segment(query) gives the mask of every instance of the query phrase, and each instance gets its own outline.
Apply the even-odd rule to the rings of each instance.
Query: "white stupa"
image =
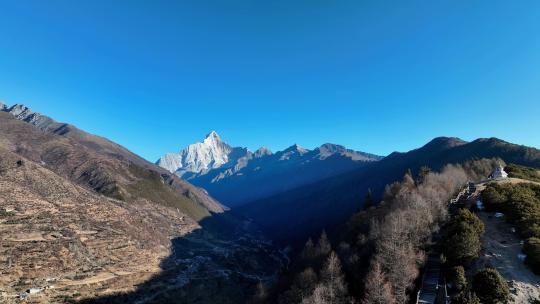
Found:
[[[492,173],[491,172],[490,178],[493,179],[503,179],[508,177],[508,175],[504,170],[503,166],[502,165],[498,165]]]

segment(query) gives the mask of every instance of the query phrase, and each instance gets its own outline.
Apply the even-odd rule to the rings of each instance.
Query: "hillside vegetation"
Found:
[[[282,279],[289,284],[278,285],[276,292],[278,299],[287,296],[287,299],[312,298],[317,296],[317,285],[326,283],[314,275],[322,271],[323,261],[333,249],[337,252],[339,258],[342,263],[345,276],[343,283],[349,295],[363,303],[408,303],[414,289],[432,236],[446,220],[448,200],[469,180],[487,176],[486,168],[492,168],[497,160],[482,160],[460,165],[448,165],[440,172],[426,172],[413,178],[410,174],[406,174],[401,182],[393,183],[386,186],[382,201],[375,206],[359,212],[352,216],[344,229],[335,237],[332,245],[326,245],[324,233],[315,247],[309,239],[302,252],[295,260],[289,274]],[[305,283],[305,276],[311,273],[313,278],[309,283]],[[305,301],[301,303],[330,303],[330,302]],[[314,250],[309,248],[316,248],[316,254],[306,254]],[[290,301],[282,303],[300,303],[299,301]],[[350,303],[344,301],[332,303]],[[315,261],[311,256],[318,257]]]
[[[523,179],[538,182],[540,182],[540,170],[537,168],[533,168],[512,164],[510,164],[505,167],[505,171],[509,174],[509,177],[511,177]]]
[[[506,163],[511,163],[540,169],[540,150],[533,148],[512,144],[495,138],[480,139],[470,142],[466,142],[456,138],[447,138],[441,137],[433,140],[422,147],[405,153],[393,153],[381,160],[370,164],[356,170],[315,183],[288,191],[263,200],[250,203],[236,211],[253,218],[273,237],[278,240],[300,240],[319,231],[325,227],[338,225],[352,214],[362,207],[364,197],[370,188],[375,199],[381,199],[386,185],[400,180],[405,172],[410,171],[413,176],[419,175],[422,167],[428,167],[436,171],[441,170],[446,164],[466,162],[484,158],[495,158]],[[485,167],[483,173],[482,180],[488,176],[493,167]]]
[[[529,183],[509,184],[489,183],[482,193],[482,200],[487,210],[491,211],[504,213],[508,221],[515,225],[521,237],[526,240],[523,250],[527,255],[527,262],[535,273],[540,274],[540,185]]]

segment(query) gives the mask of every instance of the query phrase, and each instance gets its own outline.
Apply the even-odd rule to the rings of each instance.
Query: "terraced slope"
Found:
[[[92,303],[100,301],[126,303],[125,297],[130,298],[128,302],[153,303],[174,295],[175,299],[185,299],[191,303],[242,303],[251,296],[257,283],[271,281],[283,267],[284,257],[250,228],[247,222],[224,213],[226,208],[199,189],[109,141],[47,118],[6,111],[13,108],[4,107],[0,114],[0,303],[67,303],[83,300]]]
[[[45,303],[54,302],[62,303],[74,295],[89,296],[123,290],[130,290],[135,285],[143,282],[159,271],[160,261],[169,254],[170,239],[175,236],[183,236],[200,227],[197,223],[182,213],[170,208],[160,206],[143,199],[130,203],[106,197],[79,186],[36,163],[0,148],[0,288],[2,292],[1,302],[17,302],[20,294],[31,288],[42,289],[31,300]]]

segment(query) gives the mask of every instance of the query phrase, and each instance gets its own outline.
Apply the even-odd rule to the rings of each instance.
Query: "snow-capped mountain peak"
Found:
[[[158,165],[180,176],[182,176],[187,173],[199,173],[220,167],[229,162],[229,157],[233,149],[232,147],[222,141],[219,135],[215,131],[211,131],[202,142],[192,144],[182,150],[178,153],[168,153],[161,157],[157,162]]]
[[[219,143],[223,141],[221,139],[220,137],[216,131],[211,131],[205,138],[203,142],[207,144],[215,143]]]

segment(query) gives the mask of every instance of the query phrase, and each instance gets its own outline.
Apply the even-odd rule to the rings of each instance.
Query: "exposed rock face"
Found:
[[[29,123],[37,126],[42,129],[45,129],[52,124],[55,123],[53,120],[46,116],[41,115],[40,113],[36,113],[24,105],[16,104],[10,107],[5,106],[3,110],[0,105],[0,110],[7,112],[14,116],[18,119]]]
[[[382,158],[375,155],[370,154],[366,153],[360,153],[351,149],[347,149],[343,146],[334,144],[326,143],[315,149],[317,155],[321,160],[325,159],[334,155],[338,155],[349,158],[356,161],[368,161],[379,160]]]
[[[254,156],[255,158],[259,158],[272,155],[272,151],[266,147],[263,146],[254,152]]]
[[[243,148],[234,148],[223,142],[216,132],[213,131],[205,137],[204,141],[190,145],[179,153],[169,153],[160,158],[156,163],[160,166],[181,177],[190,178],[200,174],[204,174],[210,170],[219,168],[225,165],[229,166],[239,159],[245,157],[251,157],[251,152]]]
[[[216,132],[211,132],[202,143],[192,144],[177,154],[166,154],[158,160],[157,164],[196,185],[205,189],[212,195],[227,205],[232,207],[276,194],[283,191],[357,168],[371,162],[381,160],[379,156],[351,150],[339,145],[325,144],[313,150],[309,150],[295,144],[284,150],[273,154],[267,147],[262,147],[253,153],[245,148],[233,147],[223,142]]]

